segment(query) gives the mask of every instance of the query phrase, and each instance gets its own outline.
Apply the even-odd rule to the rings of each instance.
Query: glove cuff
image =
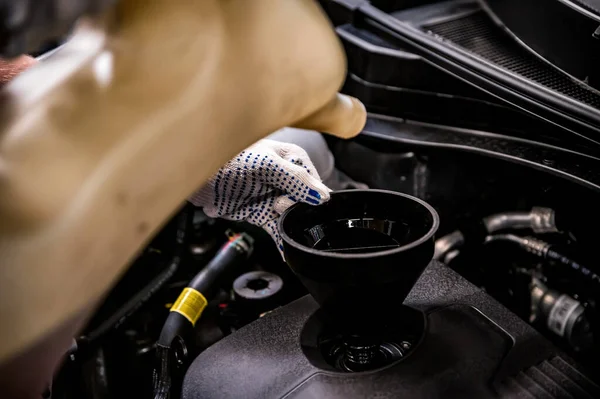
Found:
[[[192,194],[187,200],[196,206],[205,208],[213,206],[213,202],[215,198],[213,191],[210,184],[207,184]]]

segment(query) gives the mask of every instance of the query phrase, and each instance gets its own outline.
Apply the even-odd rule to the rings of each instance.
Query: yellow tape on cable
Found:
[[[184,289],[176,301],[171,308],[170,311],[179,313],[187,319],[194,325],[200,317],[208,302],[204,296],[197,290],[188,287]]]

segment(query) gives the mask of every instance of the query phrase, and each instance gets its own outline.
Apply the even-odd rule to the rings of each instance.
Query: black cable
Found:
[[[551,261],[567,267],[574,271],[585,279],[595,284],[600,284],[600,276],[591,270],[573,259],[569,256],[562,252],[561,249],[554,246],[550,246],[546,252],[545,259]]]
[[[500,241],[505,241],[514,243],[526,251],[547,261],[564,266],[568,267],[589,282],[596,284],[600,284],[600,276],[587,267],[581,264],[574,259],[557,246],[548,243],[540,239],[529,237],[521,237],[510,234],[500,234],[487,237],[485,242]]]

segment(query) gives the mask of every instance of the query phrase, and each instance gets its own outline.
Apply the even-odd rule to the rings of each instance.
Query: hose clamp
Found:
[[[531,227],[534,232],[539,234],[546,233],[555,233],[559,232],[556,226],[555,217],[555,213],[553,209],[542,207],[533,207],[530,213],[531,217]]]

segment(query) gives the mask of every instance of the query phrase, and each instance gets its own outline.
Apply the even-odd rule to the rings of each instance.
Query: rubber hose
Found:
[[[246,260],[252,251],[251,240],[246,234],[241,234],[234,237],[221,248],[215,256],[191,281],[181,294],[184,295],[190,291],[200,300],[206,301],[206,298],[210,298],[218,287],[218,280],[228,271],[232,269],[242,262]],[[193,327],[195,321],[193,322],[182,313],[175,310],[176,305],[173,305],[161,332],[158,342],[158,344],[166,347],[170,346],[172,341],[176,336],[181,335],[186,328]],[[203,308],[197,311],[202,312]],[[195,317],[199,317],[198,313]]]

